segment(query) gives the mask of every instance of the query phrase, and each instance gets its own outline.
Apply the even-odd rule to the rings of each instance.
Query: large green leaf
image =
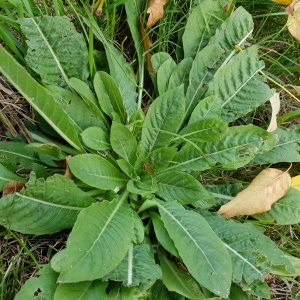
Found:
[[[106,290],[108,283],[97,280],[92,281],[86,281],[82,282],[72,283],[59,284],[55,292],[53,300],[67,300],[84,299],[91,300],[95,299],[108,300],[108,297],[106,293]]]
[[[46,16],[40,17],[19,19],[18,21],[21,25],[22,32],[26,35],[28,48],[26,58],[28,66],[41,76],[43,82],[53,85],[64,85],[69,84],[69,78],[74,77],[82,80],[86,80],[89,74],[88,69],[88,53],[85,44],[81,35],[77,33],[73,24],[67,16]]]
[[[227,124],[219,118],[213,117],[207,117],[198,120],[188,125],[182,129],[179,133],[180,137],[175,138],[174,141],[186,141],[186,140],[198,142],[208,142],[217,140],[226,133],[227,128]]]
[[[204,96],[207,91],[209,82],[213,79],[213,74],[216,63],[222,55],[224,51],[220,46],[216,45],[209,45],[197,53],[192,65],[189,75],[189,85],[187,89],[186,96],[186,117],[189,117],[191,113],[195,107]]]
[[[205,220],[205,219],[195,212],[189,210],[185,210],[183,206],[175,202],[164,202],[157,200],[157,203],[162,220],[179,253],[179,254],[192,276],[202,285],[217,295],[225,298],[228,297],[231,283],[232,267],[230,255],[224,245]]]
[[[4,141],[0,142],[0,163],[4,166],[11,171],[16,171],[21,168],[29,168],[31,167],[33,163],[37,163],[41,162],[39,160],[34,153],[26,148],[27,144],[20,142],[12,142],[8,141],[4,142]]]
[[[156,280],[161,277],[161,272],[160,267],[156,264],[154,259],[151,254],[149,245],[145,244],[139,245],[131,245],[127,254],[120,264],[111,272],[101,279],[105,280],[122,281],[124,285],[131,286],[137,286],[143,283],[147,283],[151,280]]]
[[[115,122],[113,122],[111,127],[110,140],[111,145],[114,151],[128,162],[132,164],[136,161],[137,157],[137,143],[135,138],[133,135],[125,125]]]
[[[108,134],[102,129],[98,127],[93,126],[86,129],[81,133],[81,136],[84,144],[88,147],[95,150],[106,150],[111,149],[111,147]]]
[[[261,214],[256,214],[252,216],[258,220],[265,221],[275,221],[279,225],[283,225],[298,224],[300,221],[300,191],[296,189],[291,188],[285,196],[275,203],[272,206],[271,210]]]
[[[218,163],[222,165],[223,168],[228,169],[236,169],[243,166],[251,161],[257,152],[263,152],[272,148],[276,143],[276,139],[273,135],[258,127],[250,125],[230,127],[224,136],[218,141],[203,143],[198,143],[194,145],[189,144],[183,147],[181,151],[173,158],[173,166],[168,167],[168,169],[174,169],[184,171],[198,171],[210,168]]]
[[[197,52],[204,48],[208,43],[210,38],[214,35],[216,30],[222,23],[226,15],[223,8],[218,1],[205,0],[200,3],[192,12],[188,19],[184,33],[182,38],[183,42],[184,54],[185,57],[190,57],[194,58]]]
[[[102,71],[95,73],[94,82],[94,88],[97,95],[100,106],[103,111],[113,120],[113,113],[117,113],[124,123],[126,119],[126,110],[124,105],[122,96],[117,85],[112,77],[108,74]]]
[[[156,181],[157,179],[158,189],[157,194],[163,198],[168,201],[177,201],[182,204],[190,204],[195,202],[200,199],[209,197],[209,193],[205,189],[200,183],[199,181],[189,174],[181,172],[175,171],[171,171],[169,172],[161,173],[155,176]]]
[[[161,63],[163,64],[161,64],[158,70],[157,75],[157,86],[159,94],[161,95],[166,92],[168,91],[168,89],[169,81],[174,69],[176,69],[176,65],[175,61],[171,58]]]
[[[293,273],[294,270],[291,263],[284,255],[284,254],[271,239],[263,234],[262,231],[251,224],[243,224],[235,222],[231,220],[227,220],[216,213],[200,211],[215,232],[224,243],[231,256],[233,267],[233,281],[242,286],[245,284],[249,285],[256,281],[264,281],[263,275],[269,272],[271,266],[281,266]]]
[[[202,291],[197,281],[190,275],[181,270],[176,266],[174,262],[170,261],[162,251],[158,249],[158,255],[162,272],[162,278],[163,282],[169,291],[173,291],[189,299],[207,299],[202,293]]]
[[[183,120],[184,115],[185,105],[184,90],[183,85],[168,91],[156,99],[150,107],[145,119],[144,125],[142,131],[142,135],[141,140],[139,145],[142,152],[146,154],[150,151],[163,147],[168,146],[168,145],[180,127]]]
[[[71,282],[88,281],[100,278],[106,275],[118,266],[126,255],[133,236],[133,220],[131,210],[128,204],[126,195],[119,199],[116,199],[110,202],[106,201],[92,205],[80,213],[67,242],[67,249],[65,262],[59,277],[58,282],[63,283]]]
[[[231,14],[229,18],[224,21],[220,27],[216,30],[216,34],[210,39],[209,44],[218,44],[225,52],[222,63],[217,72],[227,63],[236,52],[235,46],[243,46],[247,39],[251,34],[253,30],[254,26],[253,22],[252,17],[243,7],[239,7]]]
[[[29,182],[26,184],[26,188],[17,193],[12,194],[2,197],[0,203],[0,223],[4,226],[23,233],[38,234],[50,234],[67,228],[71,228],[74,224],[80,211],[94,203],[94,199],[90,197],[82,191],[69,179],[61,175],[55,175],[47,178],[46,180],[42,179],[37,179],[32,175]]]
[[[89,154],[84,154],[82,155],[76,155],[70,160],[69,165],[72,174],[85,183],[91,186],[102,189],[108,190],[113,189],[117,187],[122,187],[126,185],[127,181],[127,177],[119,170],[107,160],[99,155]]]
[[[9,182],[12,181],[17,181],[21,182],[26,183],[26,180],[23,178],[19,176],[18,176],[9,170],[5,167],[3,166],[5,165],[0,164],[0,191],[2,191],[4,186]]]
[[[36,81],[28,73],[20,64],[15,61],[13,57],[0,46],[0,71],[11,83],[28,102],[47,122],[62,138],[77,150],[84,152],[79,140],[73,124],[69,121],[69,117],[62,108],[55,100],[52,96],[48,94],[44,88]]]
[[[227,122],[231,122],[253,110],[271,98],[274,92],[263,82],[264,80],[262,76],[255,75],[264,67],[264,63],[258,60],[258,46],[253,46],[244,50],[234,57],[217,73],[215,75],[209,86],[206,96],[215,95],[219,96],[219,97],[222,102],[222,118]]]
[[[31,278],[23,285],[21,289],[17,294],[14,299],[15,300],[35,299],[52,300],[57,286],[56,279],[57,281],[58,274],[51,269],[50,264],[46,264],[37,274],[40,277]]]
[[[278,138],[277,144],[269,151],[265,153],[257,155],[252,162],[254,164],[273,164],[281,162],[300,162],[300,153],[299,155],[300,147],[299,145],[300,141],[300,127],[297,123],[297,125],[293,125],[288,128],[276,128],[278,129],[272,133]]]

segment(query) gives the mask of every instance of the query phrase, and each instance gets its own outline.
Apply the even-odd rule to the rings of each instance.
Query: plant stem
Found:
[[[87,195],[91,197],[97,196],[103,194],[104,192],[104,190],[100,189],[92,189],[94,190],[90,190],[86,192]]]

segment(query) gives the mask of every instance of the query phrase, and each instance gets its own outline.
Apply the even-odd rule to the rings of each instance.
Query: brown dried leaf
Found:
[[[227,4],[223,7],[225,12],[228,12],[232,4],[232,0],[229,0]],[[232,12],[234,11],[233,9]]]
[[[300,42],[300,1],[298,0],[294,1],[293,2],[293,3],[285,9],[289,14],[287,23],[288,29],[291,34],[296,40]]]
[[[291,177],[288,172],[284,172],[280,170],[272,168],[269,168],[264,170],[260,173],[257,176],[247,188],[241,192],[229,202],[221,207],[218,212],[221,215],[228,218],[236,216],[245,215],[250,215],[258,213],[262,213],[267,211],[271,209],[271,205],[277,201],[285,195],[289,189],[291,185]]]
[[[65,158],[66,164],[66,168],[65,172],[64,177],[66,177],[70,179],[72,179],[72,174],[69,168],[68,164],[72,157],[73,156],[69,155]]]
[[[147,27],[151,27],[158,21],[162,18],[164,14],[164,10],[163,8],[164,6],[167,2],[167,0],[149,0],[148,5],[147,14],[149,14],[148,20],[147,23]]]
[[[11,181],[4,186],[2,196],[4,196],[15,193],[21,191],[24,187],[25,189],[25,184],[21,182],[15,181]]]
[[[277,128],[277,114],[279,113],[280,109],[280,100],[279,93],[277,93],[275,92],[273,96],[270,99],[270,101],[272,109],[272,114],[270,124],[267,130],[268,132],[272,132],[276,130]]]

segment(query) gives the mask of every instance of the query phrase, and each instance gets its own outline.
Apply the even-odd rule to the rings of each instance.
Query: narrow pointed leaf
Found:
[[[28,102],[57,133],[67,142],[73,147],[81,152],[84,152],[79,140],[73,124],[69,120],[69,118],[60,105],[56,102],[52,96],[48,94],[42,86],[30,76],[28,72],[18,63],[14,59],[11,55],[7,53],[1,45],[0,47],[0,59],[1,63],[0,67],[0,71],[11,83]]]
[[[108,74],[102,71],[95,73],[94,82],[94,88],[97,95],[100,106],[103,111],[113,120],[113,113],[118,114],[124,123],[126,119],[126,112],[122,97],[118,87],[113,78]]]
[[[127,177],[118,169],[107,160],[99,155],[87,154],[85,155],[77,155],[73,157],[69,163],[69,167],[73,175],[85,183],[91,186],[102,189],[108,190],[113,189],[117,187],[122,187],[126,185],[127,181]]]
[[[110,140],[111,145],[114,151],[128,162],[132,164],[136,161],[137,155],[136,153],[137,149],[137,143],[135,138],[133,135],[125,125],[115,122],[113,122],[111,127]]]
[[[142,131],[142,135],[140,145],[139,144],[141,151],[145,154],[156,149],[167,146],[173,137],[173,134],[177,132],[181,125],[184,115],[185,104],[184,93],[183,85],[167,92],[162,96],[157,98],[151,106],[146,116],[144,124]]]
[[[132,239],[133,221],[131,212],[125,197],[117,199],[110,202],[106,201],[94,204],[80,213],[67,242],[67,246],[66,259],[59,277],[58,282],[62,283],[66,283],[95,280],[104,276],[116,268],[125,256],[127,252]]]
[[[159,94],[161,95],[166,92],[167,92],[170,78],[172,74],[174,69],[176,69],[176,65],[175,61],[171,58],[162,63],[158,70],[157,75],[157,85]]]
[[[94,203],[94,199],[90,197],[79,189],[71,180],[61,175],[57,174],[46,179],[35,179],[33,175],[30,180],[26,185],[26,189],[24,189],[18,193],[12,194],[1,198],[0,205],[0,223],[4,226],[23,233],[38,234],[51,234],[73,226],[80,211]]]
[[[197,52],[204,48],[208,43],[210,38],[214,35],[216,30],[222,23],[226,16],[222,6],[216,1],[207,0],[202,2],[194,8],[191,14],[188,19],[184,33],[182,39],[183,39],[184,57],[190,57],[194,58]]]
[[[174,171],[167,172],[161,173],[155,176],[158,184],[158,189],[157,194],[163,198],[168,201],[176,201],[182,204],[190,204],[195,202],[200,199],[208,197],[209,193],[205,189],[194,177],[186,173]]]
[[[174,262],[170,261],[163,252],[159,250],[158,255],[162,272],[162,278],[163,282],[169,291],[173,291],[189,299],[207,299],[202,293],[202,291],[197,281],[190,275],[181,270],[176,266]]]
[[[221,241],[213,231],[203,217],[193,211],[185,210],[183,206],[175,202],[166,202],[159,201],[158,206],[162,220],[175,245],[178,250],[179,254],[191,275],[202,285],[214,293],[224,298],[228,297],[231,283],[232,270],[231,259],[227,250]]]
[[[53,85],[64,85],[69,84],[69,78],[75,77],[82,80],[86,80],[88,76],[88,53],[85,44],[81,35],[77,33],[74,26],[69,18],[65,16],[62,17],[58,16],[53,17],[48,15],[41,17],[20,19],[17,21],[21,24],[21,28],[27,39],[28,48],[26,58],[28,66],[41,76],[43,82]]]

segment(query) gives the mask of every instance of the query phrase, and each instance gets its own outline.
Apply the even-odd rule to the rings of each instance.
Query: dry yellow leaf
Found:
[[[13,194],[17,192],[19,192],[24,188],[26,187],[24,183],[16,181],[10,181],[12,182],[8,182],[3,188],[3,191],[2,196],[7,196],[5,195]]]
[[[164,14],[164,10],[163,8],[164,6],[167,2],[167,0],[149,0],[148,5],[147,14],[149,14],[148,20],[147,23],[147,27],[151,27],[158,21],[162,18]]]
[[[299,0],[295,0],[297,1],[292,2],[292,4],[286,8],[286,11],[289,12],[288,19],[287,23],[288,29],[291,34],[296,40],[300,42],[300,2]]]
[[[296,189],[300,190],[300,175],[297,176],[293,177],[292,178],[292,182],[291,187]]]
[[[286,5],[286,6],[290,5],[293,1],[294,0],[272,0],[278,4]]]
[[[267,130],[268,132],[272,132],[276,130],[277,128],[277,114],[279,113],[280,107],[280,100],[279,93],[277,93],[275,92],[273,96],[270,99],[270,101],[272,109],[272,114],[270,124]]]
[[[221,215],[228,218],[236,216],[245,215],[250,215],[258,213],[262,213],[267,211],[271,209],[271,205],[277,201],[285,195],[289,189],[291,185],[291,178],[288,172],[284,172],[280,170],[272,168],[268,168],[259,173],[256,177],[246,189],[241,192],[229,202],[221,207],[218,212]]]

